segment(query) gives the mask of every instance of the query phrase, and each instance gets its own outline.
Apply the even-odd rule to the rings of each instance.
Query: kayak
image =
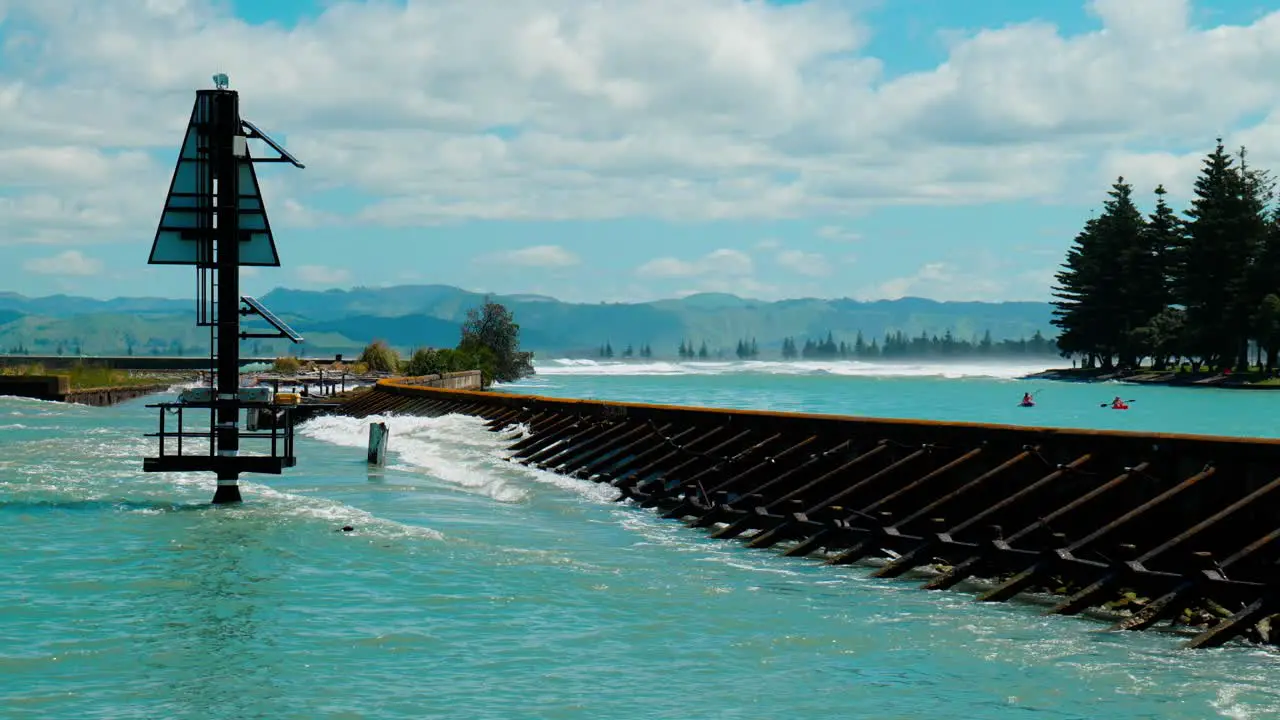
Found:
[[[1036,403],[1032,402],[1022,402],[1018,404],[1021,407],[1034,407]]]
[[[1110,408],[1116,410],[1126,410],[1130,407],[1126,404],[1124,405],[1111,405]]]

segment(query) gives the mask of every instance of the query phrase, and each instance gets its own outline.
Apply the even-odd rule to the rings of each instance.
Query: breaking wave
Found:
[[[386,422],[389,432],[387,466],[389,470],[428,477],[460,490],[481,495],[502,503],[518,503],[526,500],[534,484],[552,485],[599,500],[612,498],[618,492],[612,487],[566,477],[508,461],[510,439],[522,429],[496,433],[487,430],[483,419],[464,415],[449,415],[435,418],[394,415],[363,417],[319,416],[300,426],[298,432],[308,437],[339,446],[367,448],[369,423]]]
[[[869,362],[849,360],[811,361],[600,361],[588,359],[560,358],[535,366],[539,375],[661,376],[747,374],[772,375],[827,375],[881,377],[926,377],[955,378],[978,377],[1008,379],[1021,377],[1044,370],[1049,361],[1045,359],[977,362],[963,361],[950,363],[932,362]]]

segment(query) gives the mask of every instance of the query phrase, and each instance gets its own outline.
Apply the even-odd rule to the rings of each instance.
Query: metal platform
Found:
[[[143,467],[146,472],[175,472],[208,471],[223,473],[230,471],[281,474],[284,468],[295,466],[294,443],[294,414],[298,406],[261,402],[238,401],[238,407],[251,413],[270,413],[272,419],[265,432],[237,429],[237,455],[218,455],[218,432],[211,422],[208,429],[192,430],[185,425],[192,411],[203,411],[202,415],[213,416],[220,405],[216,402],[187,402],[152,403],[145,407],[159,409],[159,431],[145,435],[158,440],[158,455],[144,458]],[[239,454],[246,441],[261,442],[268,455]],[[207,441],[207,448],[193,454],[190,440]],[[169,427],[167,421],[172,415],[177,427]],[[251,427],[263,425],[257,422],[247,424]]]

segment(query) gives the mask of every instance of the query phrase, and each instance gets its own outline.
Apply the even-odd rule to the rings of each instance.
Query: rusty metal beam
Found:
[[[932,537],[926,537],[919,545],[872,573],[872,577],[889,578],[897,577],[925,562],[924,556],[939,546],[953,543],[952,536],[960,533],[1021,498],[1034,492],[1062,477],[1069,472],[1078,469],[1092,459],[1091,455],[1086,454],[1046,475],[963,521]]]
[[[784,556],[805,556],[820,547],[833,547],[842,546],[843,552],[828,561],[832,564],[848,564],[863,558],[870,547],[871,539],[865,537],[859,541],[848,542],[850,535],[855,529],[853,523],[865,518],[876,520],[872,514],[887,503],[919,488],[924,487],[958,469],[962,468],[970,461],[981,456],[984,448],[975,448],[866,506],[843,518],[832,521],[828,526],[819,530],[796,546],[784,552]],[[881,523],[875,522],[862,535],[873,535]]]
[[[985,553],[981,552],[959,563],[946,572],[922,586],[925,589],[948,589],[989,566],[996,556],[1003,552],[1013,552],[1012,543],[1046,527],[1057,518],[1070,512],[1099,496],[1119,486],[1135,474],[1143,472],[1149,467],[1149,463],[1143,462],[1082,495],[1063,506],[1025,526],[1007,538],[993,538]]]
[[[1194,537],[1280,487],[1280,476],[1208,517],[1156,547],[1138,556],[1135,560],[1114,564],[1113,569],[1091,584],[1053,608],[1049,613],[1056,614],[1073,615],[1091,606],[1101,595],[1120,581],[1129,577],[1133,574],[1150,572],[1145,564]]]
[[[1125,513],[1115,520],[1063,548],[1047,551],[1042,559],[999,586],[980,595],[977,599],[983,602],[998,602],[1007,600],[1030,586],[1048,572],[1066,563],[1081,560],[1073,554],[1136,518],[1192,487],[1199,482],[1213,475],[1217,471],[1212,466],[1183,481],[1152,499]]]

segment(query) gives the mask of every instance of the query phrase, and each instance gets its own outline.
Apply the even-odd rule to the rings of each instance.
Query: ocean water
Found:
[[[1089,619],[1049,617],[1029,603],[976,604],[969,593],[917,591],[919,581],[870,580],[867,568],[825,566],[716,540],[632,506],[613,503],[608,489],[504,462],[501,439],[472,418],[392,418],[388,466],[372,473],[363,460],[368,421],[318,417],[300,430],[298,466],[283,476],[244,480],[244,505],[212,508],[210,477],[140,472],[155,417],[140,401],[99,409],[0,397],[0,703],[0,718],[1023,718],[1266,718],[1280,716],[1280,653],[1240,644],[1209,651],[1181,651],[1178,637],[1158,632],[1113,634]],[[1280,394],[1029,382],[1014,379],[1025,367],[641,365],[553,362],[509,392],[894,416],[1238,434],[1267,434]],[[1135,402],[1128,412],[1098,408],[1117,393]],[[1023,389],[1040,390],[1037,408],[1016,408]]]
[[[1256,437],[1280,437],[1280,427],[1273,418],[1280,407],[1280,391],[1146,386],[1116,382],[1079,383],[1022,378],[1045,369],[1038,363],[873,364],[847,361],[805,362],[630,363],[559,359],[538,368],[538,375],[501,388],[507,392],[626,401],[897,418],[920,418],[948,421]],[[1128,411],[1111,410],[1108,405],[1115,396],[1132,403]],[[1033,393],[1036,405],[1027,409],[1019,404],[1025,392]]]

